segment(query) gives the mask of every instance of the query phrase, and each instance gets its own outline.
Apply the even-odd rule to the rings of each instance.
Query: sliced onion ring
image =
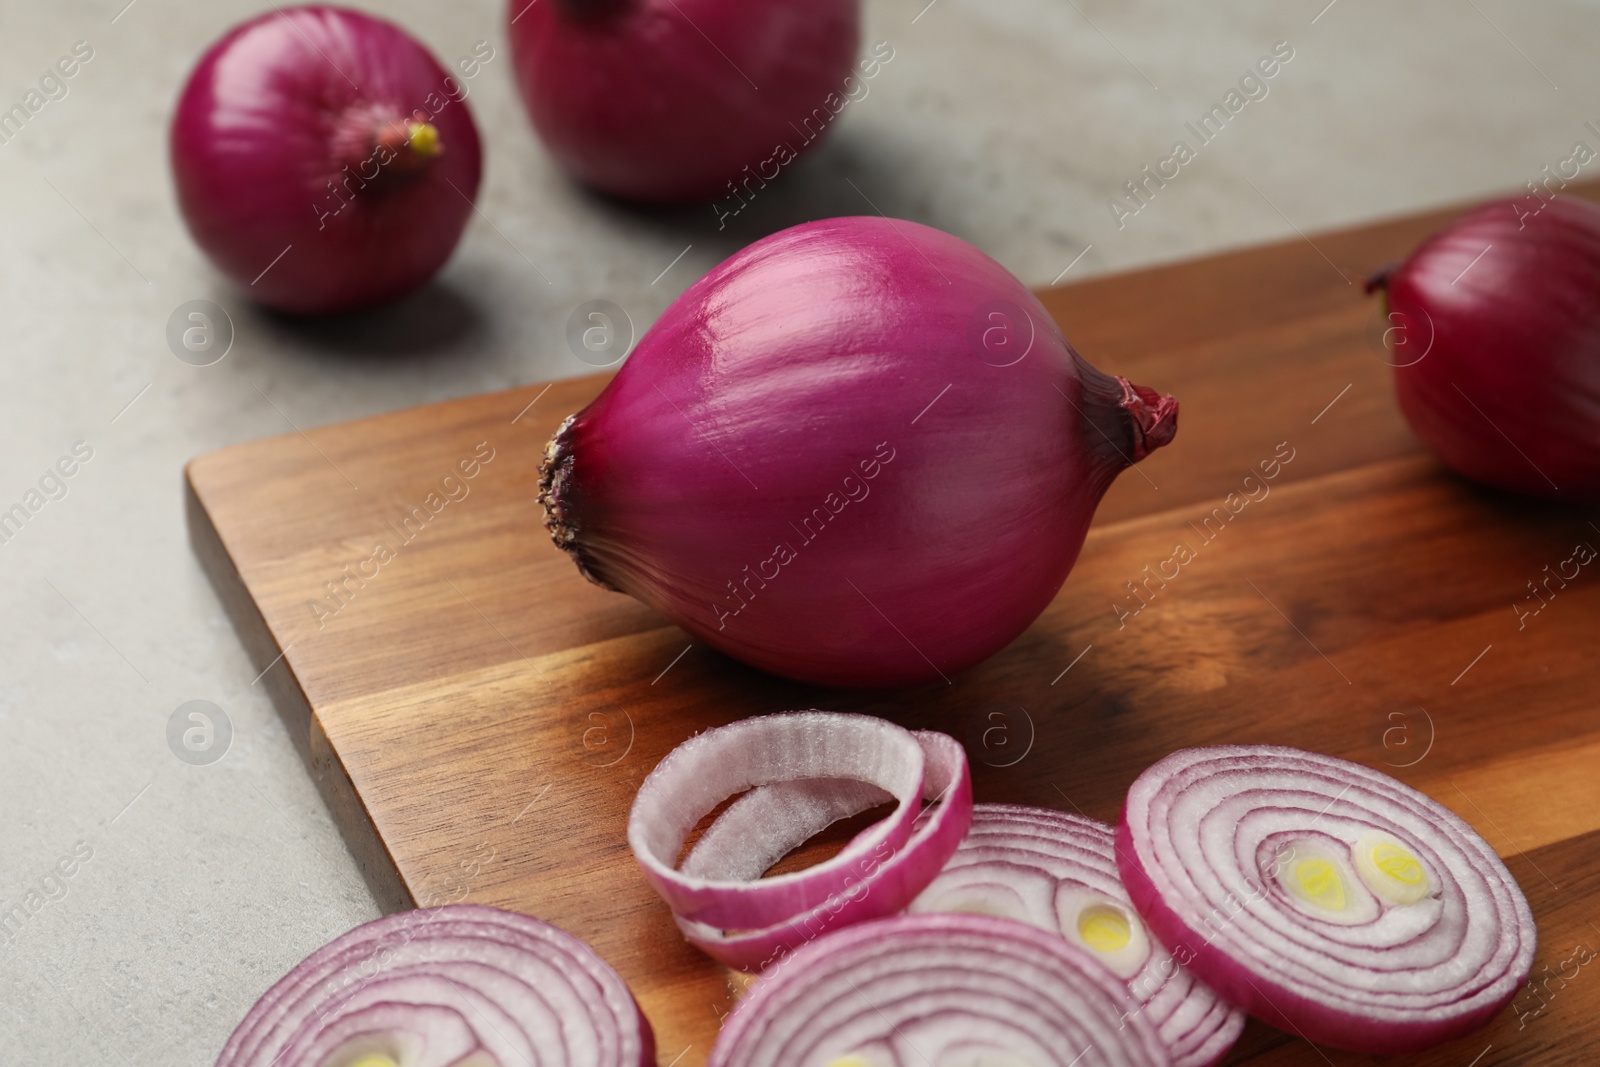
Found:
[[[760,876],[796,848],[837,821],[854,816],[895,799],[882,789],[869,783],[849,779],[819,778],[774,783],[750,791],[731,804],[698,839],[680,868],[683,873],[707,879],[752,880]]]
[[[764,975],[726,1021],[707,1067],[869,1067],[1002,1065],[1018,1067],[1161,1067],[1170,1063],[1163,1046],[1118,980],[1058,936],[1015,921],[974,915],[914,915],[858,924],[800,949]]]
[[[1274,746],[1220,746],[1176,751],[1144,772],[1130,790],[1117,836],[1119,869],[1135,906],[1176,957],[1223,995],[1252,1014],[1310,1040],[1360,1052],[1391,1053],[1419,1050],[1477,1028],[1512,999],[1531,968],[1537,930],[1520,888],[1491,848],[1465,822],[1430,798],[1380,772],[1335,758]]]
[[[908,730],[869,716],[807,711],[745,719],[692,737],[664,757],[642,783],[629,816],[628,841],[648,880],[677,916],[726,928],[750,929],[780,923],[823,903],[842,890],[859,860],[884,848],[897,851],[909,838],[920,806],[925,766],[923,750]],[[876,785],[898,800],[895,811],[830,859],[805,870],[756,881],[699,878],[677,870],[678,855],[692,828],[724,799],[770,783],[827,777],[848,778]]]
[[[923,799],[938,805],[922,811],[909,842],[898,853],[883,846],[859,860],[841,888],[817,906],[766,928],[730,932],[678,916],[677,923],[689,942],[719,961],[740,970],[759,971],[825,932],[898,913],[933,879],[957,848],[970,823],[972,807],[969,769],[963,747],[948,735],[922,730],[913,735],[927,755]],[[702,837],[684,863],[725,878],[740,870],[758,878],[761,871],[834,821],[860,813],[884,801],[884,793],[873,787],[834,779],[776,783],[751,792],[727,809]],[[739,830],[749,833],[752,862],[742,862],[725,840]]]
[[[1087,818],[1048,809],[984,803],[974,806],[971,829],[943,871],[908,907],[910,913],[979,913],[1016,919],[1068,939],[1123,980],[1170,1053],[1175,1067],[1205,1067],[1218,1061],[1238,1039],[1245,1017],[1182,967],[1144,929],[1117,872],[1113,827]]]
[[[390,1063],[407,1067],[484,1067],[521,1063],[642,1067],[656,1063],[652,1030],[621,978],[582,941],[534,918],[476,905],[460,904],[395,914],[355,928],[307,957],[267,992],[239,1024],[217,1060],[217,1067],[343,1067],[347,1064]]]

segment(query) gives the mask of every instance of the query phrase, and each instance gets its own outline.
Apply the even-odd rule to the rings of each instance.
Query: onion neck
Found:
[[[1104,456],[1108,482],[1117,473],[1170,442],[1176,433],[1179,407],[1178,401],[1171,395],[1162,396],[1152,389],[1134,384],[1120,376],[1107,375],[1090,365],[1074,352],[1079,372],[1081,413],[1086,446],[1091,454]]]

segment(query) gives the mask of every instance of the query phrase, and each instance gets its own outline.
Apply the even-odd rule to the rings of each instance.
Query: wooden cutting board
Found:
[[[1599,511],[1549,506],[1478,489],[1448,474],[1422,450],[1399,418],[1379,337],[1383,324],[1359,282],[1454,215],[1446,211],[1068,286],[1040,296],[1091,362],[1181,398],[1177,441],[1119,480],[1101,508],[1078,565],[1043,618],[1001,654],[947,683],[879,695],[821,690],[767,677],[716,654],[631,599],[590,586],[546,538],[535,499],[536,458],[557,424],[599,392],[605,377],[528,386],[236,446],[195,459],[186,470],[192,540],[374,889],[389,908],[466,899],[536,914],[587,939],[627,978],[657,1030],[662,1064],[701,1065],[733,1000],[726,974],[684,945],[624,845],[625,814],[641,778],[667,751],[695,732],[753,713],[801,707],[865,711],[960,736],[972,755],[976,798],[1059,807],[1114,821],[1127,785],[1148,764],[1178,746],[1269,741],[1327,752],[1390,771],[1460,813],[1506,857],[1541,924],[1535,980],[1487,1030],[1398,1064],[1588,1064],[1600,1059],[1600,969],[1576,965],[1600,945],[1600,582],[1587,570],[1521,624],[1513,606],[1581,541],[1600,546]],[[1371,1062],[1251,1024],[1230,1062],[1267,1065]],[[1129,592],[1183,543],[1195,554],[1176,578]],[[1266,494],[1239,506],[1246,477],[1274,458],[1282,463]]]

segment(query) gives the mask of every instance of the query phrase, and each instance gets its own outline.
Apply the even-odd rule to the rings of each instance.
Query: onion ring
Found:
[[[477,905],[458,904],[395,914],[355,928],[307,957],[257,1001],[225,1045],[215,1067],[342,1067],[359,1063],[365,1067],[456,1067],[533,1062],[574,1067],[646,1067],[655,1063],[653,1031],[620,977],[582,941],[534,918]]]
[[[715,959],[739,970],[760,971],[828,931],[898,913],[934,878],[958,847],[968,828],[972,811],[970,778],[964,749],[953,738],[934,732],[918,731],[914,735],[927,754],[927,775],[922,798],[939,806],[923,810],[909,842],[897,852],[883,849],[866,857],[857,868],[859,880],[851,880],[817,906],[767,928],[730,932],[680,917],[676,920],[687,941]],[[684,865],[699,858],[699,843],[720,844],[722,823],[737,815],[725,832],[746,826],[755,832],[755,857],[774,862],[837,819],[858,814],[884,801],[883,791],[858,783],[825,780],[774,784],[752,792],[728,809],[702,838]],[[798,816],[778,830],[772,829],[778,815]]]
[[[1255,1016],[1315,1041],[1360,1052],[1390,1053],[1419,1050],[1477,1028],[1509,1002],[1530,971],[1536,940],[1535,924],[1522,891],[1493,850],[1460,818],[1423,794],[1377,771],[1331,757],[1275,746],[1220,746],[1175,752],[1142,773],[1129,792],[1117,838],[1118,866],[1134,904],[1173,955],[1224,996]]]
[[[940,874],[908,907],[910,913],[977,913],[1015,919],[1066,938],[1121,978],[1170,1052],[1175,1067],[1206,1067],[1217,1062],[1235,1043],[1244,1025],[1244,1016],[1181,966],[1145,931],[1117,872],[1113,827],[1084,817],[1042,808],[986,804],[975,806],[969,834]]]
[[[668,904],[687,939],[718,960],[744,970],[758,969],[828,929],[897,912],[931,879],[956,848],[970,821],[971,788],[965,752],[951,737],[931,732],[914,733],[869,716],[810,711],[748,719],[693,737],[663,759],[642,784],[630,815],[629,841],[650,883]],[[893,813],[859,834],[833,858],[800,872],[760,878],[773,863],[832,822],[868,809],[888,799],[897,801]],[[691,829],[727,797],[747,790],[707,829],[680,867],[675,862]],[[940,802],[924,812],[923,800]]]
[[[909,838],[920,803],[925,761],[922,750],[910,733],[890,723],[867,716],[805,711],[747,719],[694,736],[665,756],[643,781],[630,812],[628,842],[653,887],[678,916],[723,926],[752,927],[780,922],[819,904],[841,889],[852,863],[882,845],[897,849]],[[899,803],[892,814],[831,859],[806,870],[759,881],[695,878],[676,869],[677,856],[694,825],[727,797],[774,782],[822,777],[846,777],[869,782],[894,795]]]
[[[1162,1067],[1171,1063],[1153,1028],[1140,1016],[1124,985],[1061,938],[1016,921],[976,915],[915,915],[858,924],[800,949],[762,977],[728,1018],[707,1067],[977,1067]]]

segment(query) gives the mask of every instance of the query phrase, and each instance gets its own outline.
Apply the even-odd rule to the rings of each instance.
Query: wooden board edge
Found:
[[[350,777],[313,712],[301,686],[243,580],[232,557],[203,504],[192,461],[184,467],[185,516],[191,548],[218,597],[253,665],[263,673],[268,694],[317,787],[334,823],[380,909],[386,914],[416,907],[394,859],[377,830]]]
[[[214,463],[225,465],[231,457],[247,457],[260,450],[274,451],[280,443],[325,431],[349,432],[357,437],[367,427],[380,426],[385,422],[408,419],[421,409],[447,414],[457,409],[477,406],[487,399],[507,398],[506,408],[513,410],[522,406],[515,401],[529,394],[536,401],[547,392],[557,393],[555,400],[568,393],[577,393],[583,398],[566,411],[569,415],[591,401],[616,374],[612,370],[531,382],[485,392],[464,394],[327,423],[307,425],[300,430],[276,434],[225,445],[192,457],[185,468],[186,482],[203,481]]]
[[[1072,289],[1088,291],[1106,284],[1120,286],[1139,276],[1163,275],[1192,268],[1201,263],[1230,265],[1260,253],[1302,248],[1309,239],[1304,234],[1260,241],[1251,241],[1182,254],[1174,258],[1122,267],[1070,281],[1030,287],[1050,307],[1050,297]],[[1482,206],[1529,195],[1523,187],[1494,189],[1479,195],[1368,217],[1317,229],[1311,233],[1315,238],[1358,241],[1392,227],[1401,226],[1421,218],[1438,218],[1441,227]],[[1600,178],[1566,182],[1558,195],[1600,204]]]

